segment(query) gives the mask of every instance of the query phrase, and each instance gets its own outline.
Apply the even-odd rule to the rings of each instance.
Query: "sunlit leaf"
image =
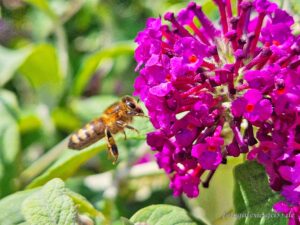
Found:
[[[140,210],[133,215],[130,219],[131,222],[138,223],[142,223],[143,222],[150,225],[163,225],[170,224],[191,225],[196,225],[196,223],[192,220],[184,209],[174,206],[168,205],[164,205],[160,204],[162,205],[155,205],[149,206]]]
[[[34,48],[34,50],[30,56],[26,60],[19,69],[20,73],[26,77],[36,91],[40,99],[45,103],[52,106],[57,102],[62,90],[63,79],[58,63],[58,59],[56,51],[52,45],[46,44],[40,44]]]
[[[300,11],[300,6],[299,1],[295,0],[289,0],[287,1],[289,4],[292,12],[293,12],[297,15],[299,15]],[[285,2],[284,0],[280,0],[282,3]],[[299,34],[299,31],[298,32]]]
[[[218,6],[217,8],[213,1],[209,0],[205,0],[201,2],[202,8],[205,13],[208,17],[214,21],[217,21],[219,19],[219,15]],[[231,4],[234,5],[234,1],[231,1]],[[236,7],[232,7],[233,9],[234,12],[236,8]]]
[[[268,178],[263,167],[255,162],[247,162],[238,166],[237,166],[234,172],[235,180],[234,202],[235,208],[235,214],[231,213],[224,216],[231,217],[237,217],[236,225],[251,225],[255,224],[260,225],[287,225],[287,218],[280,214],[276,214],[272,209],[273,204],[280,201],[280,197],[278,193],[273,192],[269,187]]]
[[[62,90],[62,77],[58,62],[57,54],[53,46],[46,44],[42,44],[33,46],[18,50],[10,50],[0,47],[0,86],[4,85],[8,81],[12,78],[14,74],[18,71],[26,77],[30,82],[37,92],[42,101],[53,105],[57,101],[56,97],[57,98]]]
[[[40,129],[42,125],[42,122],[40,118],[33,112],[28,113],[23,111],[19,121],[19,128],[21,133],[26,133],[35,130]]]
[[[55,108],[52,113],[52,117],[57,128],[58,128],[69,133],[80,127],[81,123],[79,119],[69,110],[65,108]]]
[[[30,54],[32,49],[31,47],[22,49],[14,50],[10,50],[0,46],[0,75],[1,73],[0,80],[0,86],[2,86],[8,82],[14,75],[18,69]]]
[[[30,196],[23,202],[22,207],[22,212],[27,222],[33,225],[48,224],[54,225],[77,224],[77,211],[74,203],[71,198],[67,195],[65,186],[63,182],[59,179],[54,179],[50,181],[38,191]]]

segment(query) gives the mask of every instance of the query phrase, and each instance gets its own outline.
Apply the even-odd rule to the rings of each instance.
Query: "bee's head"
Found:
[[[129,96],[124,96],[123,98],[122,96],[122,101],[125,105],[127,109],[129,115],[138,116],[144,116],[144,113],[140,106],[139,106],[137,102],[133,97]]]

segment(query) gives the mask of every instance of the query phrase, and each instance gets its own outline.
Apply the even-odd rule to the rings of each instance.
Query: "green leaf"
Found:
[[[18,50],[9,50],[4,48],[0,46],[0,72],[1,76],[0,81],[0,86],[2,86],[13,77],[14,74],[18,71],[26,77],[32,85],[37,92],[41,100],[49,104],[49,105],[53,105],[57,100],[57,98],[62,91],[63,79],[60,69],[57,55],[56,51],[52,45],[46,44],[41,44],[39,45],[33,46],[25,48]]]
[[[128,219],[124,217],[121,217],[121,222],[122,220],[123,225],[134,225],[134,223],[133,223]]]
[[[59,129],[64,131],[70,133],[75,130],[81,127],[81,122],[77,116],[70,110],[63,107],[59,107],[61,108],[56,108],[53,110],[51,115],[56,127]]]
[[[17,174],[18,169],[18,164],[16,164],[17,156],[19,152],[20,148],[20,140],[18,125],[17,126],[18,110],[17,101],[15,95],[8,91],[0,90],[0,145],[0,197],[6,196],[16,190],[16,185],[14,181]]]
[[[234,171],[235,181],[234,201],[235,207],[235,214],[228,214],[223,216],[228,217],[232,216],[237,217],[236,225],[251,225],[255,224],[260,225],[287,225],[287,218],[280,214],[276,214],[272,209],[273,204],[281,200],[279,194],[274,192],[270,189],[267,176],[263,167],[259,164],[253,161],[248,161],[236,167]]]
[[[65,186],[62,180],[58,179],[53,179],[38,191],[30,196],[23,202],[22,207],[22,212],[25,217],[26,221],[32,225],[49,224],[54,225],[77,224],[77,213],[75,205],[70,197],[67,195]]]
[[[30,190],[18,192],[17,192],[4,198],[0,201],[0,224],[2,225],[9,225],[21,223],[25,221],[25,220],[21,212],[21,206],[24,200],[33,193],[37,191],[39,189],[34,189]]]
[[[19,122],[19,127],[20,133],[24,134],[35,130],[42,129],[43,123],[35,111],[32,112],[31,109],[28,113],[27,111],[23,109]]]
[[[39,196],[45,194],[45,188],[47,184],[49,192],[49,183],[53,187],[56,181],[57,186],[62,186],[62,181],[58,179],[54,179],[46,184],[43,188],[37,188],[30,190],[23,191],[17,192],[4,198],[0,202],[0,224],[3,225],[21,224],[23,225],[28,224],[28,225],[33,223],[25,223],[25,219],[21,211],[21,206],[25,200],[30,201],[37,195]],[[64,194],[70,197],[78,210],[81,213],[87,214],[94,218],[98,219],[104,223],[102,224],[106,224],[106,220],[101,212],[97,211],[84,197],[78,194],[67,189],[63,188],[64,190]],[[45,223],[40,223],[43,224]]]
[[[60,95],[62,91],[63,83],[63,78],[59,66],[57,54],[55,49],[52,45],[46,44],[40,44],[35,47],[33,52],[25,61],[19,69],[20,73],[26,77],[36,91],[41,101],[46,103],[51,106],[56,104]]]
[[[32,181],[27,187],[28,188],[32,188],[40,186],[44,184],[48,181],[54,178],[60,178],[64,180],[73,175],[80,166],[96,155],[100,152],[106,149],[106,142],[105,144],[104,140],[100,141],[101,144],[97,147],[93,146],[81,151],[68,150],[66,149],[61,157],[58,161],[45,172]]]
[[[29,55],[32,50],[32,48],[31,47],[22,49],[14,50],[10,50],[0,46],[0,75],[1,73],[0,80],[0,86],[2,86],[8,82],[10,80],[21,65],[26,59]]]
[[[102,213],[96,209],[94,207],[90,202],[88,202],[86,198],[80,195],[75,192],[68,190],[67,189],[67,194],[73,201],[76,205],[79,212],[86,213],[93,217],[98,217],[102,219],[104,219],[104,217]]]
[[[109,223],[108,221],[103,214],[103,213],[94,208],[94,207],[86,198],[75,192],[68,190],[67,195],[72,198],[73,202],[75,203],[79,213],[81,213],[88,214],[91,218],[92,216],[95,220],[99,221],[100,224],[104,225],[108,225]]]
[[[48,3],[48,1],[44,0],[23,0],[26,2],[33,5],[38,8],[51,18],[53,20],[58,20],[58,17],[57,16],[51,8]]]
[[[75,84],[73,90],[72,89],[72,94],[76,96],[80,96],[80,95],[88,83],[88,82],[93,74],[97,69],[100,65],[101,61],[106,59],[113,58],[118,57],[116,56],[124,55],[133,54],[134,50],[134,46],[130,40],[129,42],[119,43],[118,43],[111,47],[103,49],[87,57],[82,64],[81,68],[79,72],[76,76]]]
[[[295,0],[288,0],[288,2],[290,6],[290,11],[291,11],[297,15],[300,13],[300,6],[299,1]],[[283,2],[283,0],[280,1]],[[299,29],[298,32],[299,34]]]
[[[67,46],[67,40],[66,33],[62,25],[62,21],[61,20],[54,9],[52,9],[51,5],[52,1],[40,0],[26,0],[24,1],[36,7],[40,10],[51,19],[54,32],[55,35],[57,40],[57,44],[56,48],[58,52],[59,56],[59,60],[61,68],[61,74],[64,78],[67,74],[69,69],[68,68],[69,60]],[[45,25],[45,20],[44,23],[37,23],[37,25],[41,25],[39,24]],[[47,30],[47,20],[46,22],[46,32]],[[50,31],[49,29],[48,32]]]
[[[143,222],[150,225],[167,225],[171,224],[190,225],[196,225],[196,223],[192,220],[184,209],[174,206],[160,204],[162,205],[155,205],[149,206],[140,210],[133,215],[130,219],[130,221],[134,223]]]

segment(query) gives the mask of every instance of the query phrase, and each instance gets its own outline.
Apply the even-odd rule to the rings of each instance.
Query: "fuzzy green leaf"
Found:
[[[21,206],[24,200],[33,193],[37,191],[39,189],[34,189],[30,190],[18,192],[17,192],[4,198],[0,201],[0,224],[3,225],[7,225],[18,224],[24,222],[25,220],[21,212]]]
[[[37,192],[30,196],[23,202],[22,207],[22,212],[27,222],[32,225],[49,224],[54,225],[77,224],[77,213],[75,205],[70,197],[66,194],[66,189],[63,182],[59,179],[54,179],[49,182]]]
[[[173,224],[182,225],[196,225],[196,223],[192,220],[184,209],[174,206],[160,204],[162,205],[155,205],[149,206],[140,210],[133,215],[130,219],[130,221],[134,223],[143,222],[150,225],[169,225]]]
[[[236,167],[234,171],[235,181],[234,201],[235,209],[235,214],[228,214],[223,216],[228,217],[233,216],[237,218],[236,225],[251,225],[255,224],[260,225],[287,225],[287,218],[280,214],[275,213],[272,209],[273,204],[281,200],[279,194],[274,192],[270,189],[267,176],[263,167],[259,164],[255,162],[247,162]]]
[[[38,196],[45,194],[45,189],[49,190],[49,184],[54,185],[56,181],[56,184],[61,187],[58,187],[63,190],[64,194],[68,196],[72,201],[78,210],[79,213],[87,214],[88,215],[103,222],[105,225],[106,220],[102,213],[95,209],[92,204],[87,201],[84,197],[76,193],[64,188],[62,181],[58,179],[56,179],[47,183],[44,187],[36,188],[31,190],[21,191],[8,196],[0,201],[0,224],[6,225],[19,224],[25,225],[26,224],[31,224],[29,221],[25,223],[25,218],[21,211],[21,206],[25,200],[30,201]],[[48,185],[47,189],[45,187]],[[28,206],[23,206],[26,207]]]

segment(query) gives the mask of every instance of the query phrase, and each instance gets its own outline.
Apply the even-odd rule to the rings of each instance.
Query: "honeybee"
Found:
[[[68,148],[73,149],[80,150],[85,148],[105,137],[108,146],[109,154],[113,159],[113,163],[117,162],[118,156],[118,149],[114,139],[112,135],[123,131],[126,140],[125,128],[133,130],[138,133],[137,129],[129,125],[132,121],[134,116],[146,117],[143,111],[134,98],[128,96],[124,96],[121,100],[115,103],[108,107],[100,117],[88,123],[82,128],[72,134],[69,139]]]

